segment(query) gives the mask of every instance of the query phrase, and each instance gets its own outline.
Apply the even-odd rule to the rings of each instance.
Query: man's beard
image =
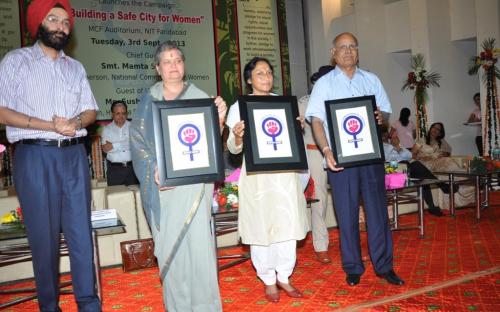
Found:
[[[52,48],[58,51],[62,50],[68,44],[70,39],[70,35],[65,33],[61,31],[50,31],[41,24],[38,30],[37,38],[40,39],[45,46]]]

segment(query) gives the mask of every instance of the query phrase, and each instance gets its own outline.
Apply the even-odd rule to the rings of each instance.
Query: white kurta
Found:
[[[243,161],[239,182],[239,203],[238,230],[244,244],[259,245],[267,246],[274,243],[292,240],[300,240],[304,239],[309,229],[306,213],[306,203],[299,173],[293,172],[284,172],[249,174],[246,173],[245,161]],[[237,102],[230,107],[226,123],[230,129],[240,120],[239,107]],[[235,146],[234,135],[231,130],[228,140],[228,147],[231,152],[237,153],[243,146]]]

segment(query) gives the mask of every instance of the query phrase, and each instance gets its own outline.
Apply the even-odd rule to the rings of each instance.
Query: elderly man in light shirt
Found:
[[[107,164],[107,183],[109,186],[114,185],[126,185],[139,184],[133,169],[131,158],[129,138],[129,123],[127,120],[127,105],[122,101],[114,101],[111,106],[111,112],[113,121],[105,127],[101,135],[102,149],[106,154]]]
[[[323,155],[328,169],[327,174],[333,193],[334,206],[340,231],[340,242],[342,262],[342,267],[346,275],[346,281],[349,286],[356,286],[365,270],[361,255],[359,224],[359,204],[362,197],[366,214],[369,251],[372,264],[376,274],[390,283],[396,285],[403,285],[404,281],[393,271],[393,249],[392,236],[388,222],[387,205],[384,186],[384,167],[380,164],[375,164],[346,168],[337,167],[327,134],[329,130],[326,120],[325,101],[371,95],[375,95],[376,103],[387,116],[392,112],[390,102],[379,78],[374,74],[358,68],[358,41],[352,33],[341,33],[334,39],[331,51],[331,55],[336,65],[335,69],[321,77],[315,84],[311,94],[305,116],[311,123],[315,140]]]

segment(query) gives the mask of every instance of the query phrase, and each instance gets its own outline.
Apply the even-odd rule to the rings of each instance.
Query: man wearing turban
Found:
[[[62,230],[68,247],[74,293],[79,311],[101,311],[101,304],[95,290],[96,278],[94,271],[92,233],[90,218],[90,186],[88,164],[83,138],[88,134],[84,127],[95,121],[97,106],[82,64],[62,52],[68,42],[73,23],[70,3],[66,0],[33,0],[27,9],[27,28],[35,42],[33,46],[14,50],[6,54],[0,65],[0,123],[7,125],[7,137],[10,143],[15,144],[14,165],[14,182],[22,210],[31,252],[40,311],[59,311],[59,276],[60,234]]]

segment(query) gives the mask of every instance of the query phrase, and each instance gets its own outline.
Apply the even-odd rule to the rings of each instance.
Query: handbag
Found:
[[[138,239],[120,242],[120,247],[122,259],[122,266],[123,272],[127,272],[141,269],[153,267],[157,266],[157,260],[154,254],[154,242],[152,238],[141,239],[140,231],[139,226],[139,220],[137,208],[135,210],[137,237]],[[134,202],[137,202],[134,191]]]
[[[157,260],[154,254],[154,243],[152,237],[147,239],[140,239],[136,240],[124,241],[120,242],[120,246],[122,258],[122,267],[124,272],[127,272],[157,266]]]

